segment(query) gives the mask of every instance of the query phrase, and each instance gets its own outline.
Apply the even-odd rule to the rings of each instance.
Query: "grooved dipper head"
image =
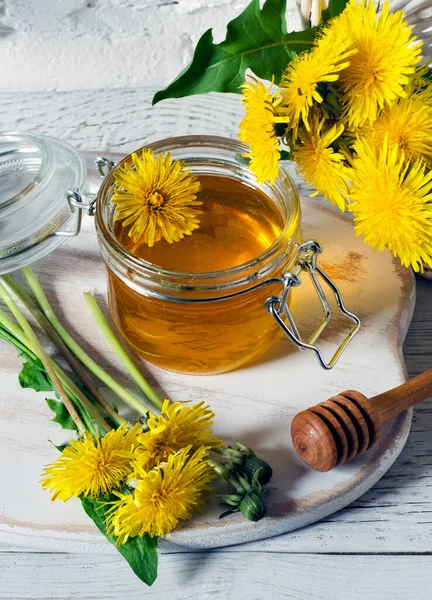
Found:
[[[294,447],[297,453],[306,464],[316,471],[325,472],[361,454],[376,444],[381,436],[381,422],[374,408],[367,398],[356,391],[348,390],[330,399],[297,414],[292,421],[291,432]]]

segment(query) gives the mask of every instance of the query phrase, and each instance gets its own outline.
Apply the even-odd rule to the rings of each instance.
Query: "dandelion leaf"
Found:
[[[136,575],[145,583],[150,586],[153,584],[157,577],[158,558],[157,549],[157,538],[153,538],[147,535],[144,536],[131,538],[124,544],[117,546],[117,549],[128,563]],[[90,498],[81,497],[81,502],[85,511],[108,541],[115,545],[115,537],[109,535],[105,524],[106,512],[108,507],[102,503]]]
[[[22,388],[30,388],[36,391],[52,391],[53,387],[52,383],[43,365],[39,359],[34,359],[28,356],[27,356],[25,362],[19,375],[19,382]]]
[[[349,0],[330,0],[328,8],[323,11],[322,16],[323,21],[326,22],[330,19],[342,13],[348,4]]]
[[[59,424],[63,429],[77,431],[77,427],[75,424],[68,411],[62,402],[50,399],[46,399],[46,403],[55,415],[52,421]]]
[[[199,40],[191,64],[166,88],[156,93],[153,100],[153,104],[168,98],[176,98],[210,92],[240,92],[239,88],[245,80],[245,72],[249,68],[260,78],[271,80],[274,75],[277,83],[288,63],[294,58],[296,54],[311,49],[317,28],[308,29],[304,31],[288,33],[285,15],[286,9],[286,0],[267,0],[261,9],[259,0],[252,0],[243,12],[228,24],[226,38],[222,43],[214,44],[212,30],[208,30]]]

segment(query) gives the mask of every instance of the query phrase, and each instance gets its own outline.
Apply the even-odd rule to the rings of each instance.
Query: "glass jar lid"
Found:
[[[0,274],[10,272],[32,263],[52,251],[66,239],[74,230],[76,219],[68,195],[74,191],[84,193],[87,175],[84,160],[74,148],[61,140],[41,135],[26,133],[2,133],[0,137]]]

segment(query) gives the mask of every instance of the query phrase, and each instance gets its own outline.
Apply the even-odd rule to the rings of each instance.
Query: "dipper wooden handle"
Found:
[[[292,421],[291,433],[295,450],[305,463],[315,470],[325,472],[361,454],[376,445],[381,436],[383,423],[412,406],[432,396],[432,368],[424,373],[397,387],[369,399],[357,391],[348,390],[321,403],[297,414]]]

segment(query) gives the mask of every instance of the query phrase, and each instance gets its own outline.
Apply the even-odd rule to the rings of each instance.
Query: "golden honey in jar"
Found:
[[[216,374],[239,368],[260,356],[272,345],[279,327],[263,306],[268,297],[282,293],[282,285],[271,282],[292,264],[300,237],[300,216],[298,196],[294,185],[288,176],[282,172],[273,185],[259,186],[241,158],[245,148],[235,140],[193,136],[167,140],[149,146],[156,153],[170,152],[173,159],[183,161],[202,184],[197,198],[201,201],[200,228],[172,245],[162,239],[151,248],[143,242],[134,242],[123,225],[114,219],[114,208],[110,201],[114,184],[112,173],[104,182],[98,196],[97,223],[100,247],[108,268],[110,309],[116,326],[129,344],[145,359],[165,369],[192,374]],[[126,157],[119,166],[132,159]]]

